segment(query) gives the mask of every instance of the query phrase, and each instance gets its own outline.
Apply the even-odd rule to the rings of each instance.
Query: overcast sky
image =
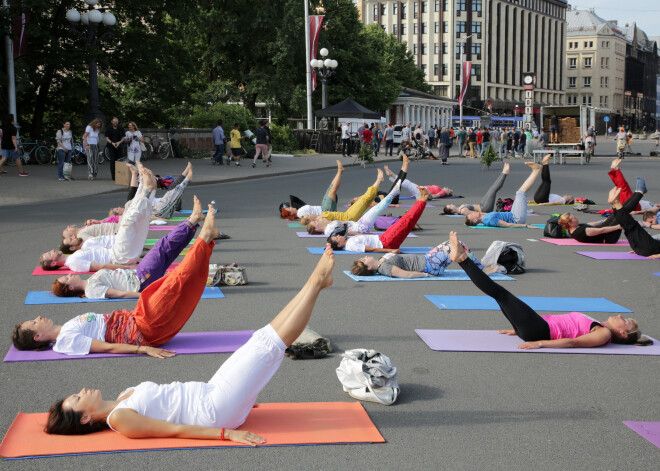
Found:
[[[649,36],[660,36],[660,1],[656,0],[630,0],[626,1],[618,0],[577,0],[573,1],[569,0],[569,4],[576,9],[583,9],[594,8],[596,14],[606,20],[618,20],[618,25],[623,26],[628,23],[636,22],[638,26]]]

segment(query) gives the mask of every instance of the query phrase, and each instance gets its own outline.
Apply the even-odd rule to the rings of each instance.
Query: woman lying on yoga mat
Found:
[[[660,241],[651,236],[630,214],[630,208],[646,191],[646,187],[644,181],[638,177],[638,189],[624,206],[620,202],[621,188],[615,187],[610,191],[608,201],[611,204],[614,211],[612,216],[616,221],[623,228],[624,234],[628,240],[632,249],[636,254],[653,259],[660,259]],[[631,199],[633,202],[627,208],[625,207]]]
[[[338,198],[337,196],[337,192],[340,187],[342,176],[344,169],[340,161],[337,159],[337,172],[326,192],[322,200],[321,206],[317,206],[305,205],[299,208],[289,207],[282,207],[280,211],[281,218],[289,219],[300,218],[309,215],[313,215],[320,216],[325,211],[336,211]]]
[[[399,195],[401,182],[397,182],[389,194],[385,197],[377,204],[364,213],[357,222],[351,221],[330,221],[324,218],[317,219],[316,221],[310,222],[307,226],[307,232],[310,234],[324,234],[329,237],[337,227],[342,224],[346,224],[348,230],[347,235],[351,236],[359,234],[371,233],[373,227],[377,219],[381,214],[390,204],[393,199]]]
[[[402,187],[408,191],[413,196],[418,199],[420,195],[418,187],[421,186],[414,183],[407,179],[407,171],[404,173],[403,166],[397,177],[386,164],[384,167],[386,174],[391,182],[402,181]],[[440,187],[436,185],[422,185],[428,190],[431,195],[429,199],[446,197],[455,195],[453,189],[446,187]],[[392,203],[398,203],[398,199]]]
[[[333,250],[342,250],[358,252],[384,252],[400,253],[399,248],[402,243],[416,225],[424,210],[428,199],[430,195],[428,191],[425,187],[419,187],[420,191],[421,197],[405,215],[383,233],[378,235],[373,234],[364,234],[353,236],[347,239],[346,235],[331,235],[328,240]]]
[[[500,330],[499,333],[510,335],[517,335],[525,342],[517,347],[523,349],[552,348],[578,348],[599,347],[610,342],[639,345],[649,345],[653,341],[642,336],[638,324],[634,319],[616,316],[609,317],[607,321],[601,322],[595,321],[581,313],[575,312],[559,315],[539,315],[526,304],[494,281],[475,265],[468,256],[460,243],[456,232],[450,232],[450,259],[459,264],[478,288],[497,302],[504,315],[514,328],[513,330]]]
[[[501,173],[485,194],[480,203],[481,204],[463,204],[459,206],[452,204],[445,205],[443,209],[443,214],[447,215],[458,214],[466,215],[471,212],[476,212],[485,214],[494,211],[496,203],[497,193],[502,187],[510,171],[509,163],[505,163]]]
[[[260,393],[277,371],[284,357],[284,352],[302,333],[309,320],[319,293],[332,284],[334,258],[331,250],[327,248],[310,277],[301,290],[269,324],[259,330],[222,365],[208,382],[176,382],[161,385],[151,382],[144,382],[122,392],[116,400],[104,400],[99,390],[84,389],[52,405],[45,431],[52,434],[84,434],[109,428],[130,438],[169,437],[174,438],[230,440],[251,445],[266,443],[266,439],[248,431],[236,429],[245,422]]]
[[[377,178],[373,185],[360,197],[357,203],[353,205],[345,212],[329,211],[324,211],[319,215],[309,214],[301,218],[301,224],[305,226],[316,219],[323,218],[332,221],[357,221],[366,211],[377,195],[379,185],[384,181],[384,175],[382,169],[377,169]]]
[[[510,212],[490,212],[486,214],[482,214],[475,211],[471,212],[466,215],[465,224],[469,226],[475,226],[482,222],[485,226],[498,227],[524,227],[535,228],[533,226],[526,224],[527,216],[527,191],[529,191],[541,171],[542,165],[531,162],[525,162],[531,169],[531,174],[523,183],[517,192]]]
[[[181,263],[173,271],[154,282],[141,293],[134,311],[118,310],[108,314],[87,313],[74,318],[63,325],[54,325],[52,320],[41,317],[16,325],[11,339],[18,350],[42,350],[51,347],[57,352],[72,355],[84,355],[90,353],[142,353],[159,358],[173,357],[174,352],[156,348],[172,339],[188,321],[199,301],[206,285],[209,261],[214,244],[213,240],[219,233],[215,223],[215,210],[210,204],[207,216],[198,238]]]
[[[559,205],[574,204],[574,197],[571,195],[559,195],[550,193],[551,184],[549,160],[553,154],[546,154],[542,160],[541,184],[535,193],[533,202],[539,205]]]
[[[117,298],[139,298],[139,293],[152,283],[165,275],[167,269],[194,237],[198,225],[204,218],[201,204],[195,195],[193,212],[187,220],[179,223],[177,227],[159,240],[134,269],[99,270],[87,280],[83,280],[77,275],[70,274],[57,278],[53,283],[51,289],[56,296],[63,297],[86,297],[92,299]]]
[[[451,249],[449,241],[445,241],[425,254],[395,254],[389,253],[378,259],[371,256],[366,256],[354,261],[350,271],[355,275],[360,276],[382,275],[396,278],[415,278],[440,276],[451,263],[450,254]],[[488,274],[497,272],[497,265],[484,268],[476,258],[462,242],[460,242],[466,252],[478,267]]]

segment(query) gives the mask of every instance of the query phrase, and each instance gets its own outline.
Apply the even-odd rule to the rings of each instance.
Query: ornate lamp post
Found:
[[[335,74],[335,70],[339,63],[335,60],[328,58],[328,50],[325,48],[321,48],[320,53],[323,59],[314,59],[310,61],[310,63],[315,72],[322,80],[322,107],[323,109],[327,107],[327,80]]]
[[[113,27],[116,23],[116,17],[104,7],[95,8],[99,0],[84,0],[87,5],[87,10],[82,12],[75,9],[67,10],[66,17],[71,24],[71,31],[86,41],[87,45],[92,49],[89,65],[90,107],[89,111],[88,122],[95,118],[99,118],[105,123],[104,115],[99,111],[98,75],[96,57],[96,51],[100,50],[102,41],[112,38],[113,34],[108,30],[99,36],[98,28],[101,23],[107,27]],[[77,25],[80,21],[82,25],[87,27],[87,34],[78,30]]]

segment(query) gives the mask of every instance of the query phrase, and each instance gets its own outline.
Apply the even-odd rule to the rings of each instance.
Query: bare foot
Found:
[[[188,163],[185,169],[184,170],[183,174],[187,176],[192,169],[192,162],[188,162]]]
[[[404,166],[407,170],[407,168],[410,162],[410,161],[409,157],[405,154],[403,154],[402,157],[403,162],[402,166],[402,170]]]
[[[316,285],[321,289],[325,289],[333,284],[333,280],[332,273],[335,263],[333,251],[329,244],[327,244],[324,253],[318,263],[310,277],[310,281]]]
[[[340,160],[335,161],[337,162],[338,171],[341,172],[345,171],[344,170],[344,168],[340,161]]]
[[[204,218],[202,207],[200,202],[197,196],[195,194],[194,198],[194,202],[192,214],[189,218],[190,222],[195,225],[199,224]]]
[[[208,206],[208,211],[204,223],[200,232],[199,237],[208,243],[220,235],[220,231],[216,227],[215,214],[216,216],[216,210],[210,203]]]
[[[525,162],[524,161],[525,165],[529,166],[532,170],[539,171],[542,169],[542,165],[534,162]]]
[[[384,165],[385,172],[388,177],[396,177],[396,175],[391,171],[387,165]]]
[[[420,191],[421,196],[420,196],[419,200],[426,201],[430,198],[431,195],[427,188],[424,186],[417,186],[417,187]]]
[[[504,164],[502,172],[504,174],[509,175],[510,171],[510,165],[508,162]]]
[[[141,170],[142,170],[141,174],[143,186],[144,190],[150,192],[157,188],[157,183],[155,177],[152,172],[152,171],[138,163]]]
[[[615,187],[610,190],[608,197],[608,203],[609,203],[614,206],[615,205],[620,202],[619,201],[619,197],[621,190],[621,188]]]
[[[133,174],[137,174],[138,172],[138,168],[134,165],[127,161],[128,162],[124,162],[125,164],[128,168],[132,175]]]
[[[542,165],[548,165],[549,161],[552,156],[553,155],[549,153],[545,155],[542,160]]]
[[[614,170],[619,170],[620,165],[622,161],[622,159],[618,158],[616,159],[614,159],[611,164],[611,169]]]
[[[376,181],[378,185],[384,181],[384,174],[382,169],[378,168],[377,170],[378,174]]]
[[[189,163],[189,168],[186,169],[188,173],[186,177],[189,181],[192,181],[193,179],[193,170],[192,165],[193,164]]]
[[[457,232],[451,230],[449,239],[450,243],[450,252],[449,254],[451,261],[459,263],[463,261],[468,257],[463,246],[460,242],[458,238]]]

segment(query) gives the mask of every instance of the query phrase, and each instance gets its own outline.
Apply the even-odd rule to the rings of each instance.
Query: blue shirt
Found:
[[[499,220],[504,221],[510,223],[516,223],[511,212],[491,212],[484,215],[482,222],[485,226],[498,227],[499,225]]]
[[[214,145],[222,145],[224,144],[225,136],[223,128],[219,125],[213,129],[213,133]]]

